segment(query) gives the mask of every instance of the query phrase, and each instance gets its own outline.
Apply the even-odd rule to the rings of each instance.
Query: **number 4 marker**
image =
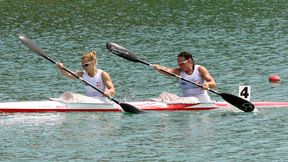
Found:
[[[239,86],[239,97],[240,97],[249,101],[250,101],[251,91],[251,86]]]

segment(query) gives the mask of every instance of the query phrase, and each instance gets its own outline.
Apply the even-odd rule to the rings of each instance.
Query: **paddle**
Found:
[[[233,105],[243,111],[247,112],[251,112],[254,110],[255,106],[250,102],[237,96],[227,93],[221,93],[217,91],[212,89],[208,89],[208,91],[209,91],[220,96],[226,101],[232,105]],[[115,43],[109,42],[106,45],[107,49],[114,54],[130,61],[134,62],[138,63],[137,62],[150,66],[152,66],[153,65],[149,63],[137,58],[137,56],[130,51],[123,47]],[[177,78],[193,84],[199,87],[204,88],[203,86],[197,83],[186,79],[176,74],[172,73],[169,72],[162,69],[160,69],[161,71],[166,73]]]
[[[121,103],[118,101],[107,95],[98,89],[94,86],[87,82],[88,81],[83,80],[83,78],[76,75],[74,73],[67,69],[63,67],[63,71],[64,70],[83,82],[87,85],[88,85],[102,94],[109,99],[121,106],[122,110],[122,111],[136,114],[144,111],[140,110],[132,105],[125,103]],[[19,38],[22,43],[31,50],[37,54],[50,61],[51,63],[55,64],[58,62],[56,62],[52,59],[39,47],[35,44],[29,39],[26,37],[22,35],[20,35]]]

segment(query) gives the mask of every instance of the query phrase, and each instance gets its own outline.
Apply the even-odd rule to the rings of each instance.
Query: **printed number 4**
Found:
[[[249,94],[250,96],[248,89],[248,87],[244,87],[240,93],[240,95],[244,97],[244,98],[248,98]]]

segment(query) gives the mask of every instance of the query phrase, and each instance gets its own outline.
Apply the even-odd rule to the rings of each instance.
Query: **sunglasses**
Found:
[[[178,64],[179,65],[183,65],[187,63],[189,61],[187,60],[191,60],[189,59],[186,60]]]
[[[84,68],[88,66],[92,63],[94,62],[87,62],[89,63],[82,64],[80,65]]]

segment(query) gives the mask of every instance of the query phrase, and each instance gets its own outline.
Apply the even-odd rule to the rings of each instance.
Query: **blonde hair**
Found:
[[[85,59],[86,58],[92,61],[92,60],[96,60],[96,55],[97,57],[96,51],[91,51],[87,52],[84,54],[83,55],[81,58],[81,59]]]

